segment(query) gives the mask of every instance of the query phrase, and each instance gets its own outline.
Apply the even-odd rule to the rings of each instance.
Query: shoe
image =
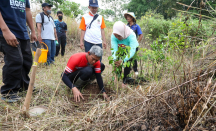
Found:
[[[22,88],[18,91],[20,92],[27,91],[29,89],[23,88]],[[35,86],[33,89],[33,93],[36,92],[37,92],[37,90]]]
[[[2,95],[1,99],[5,101],[5,102],[12,103],[13,103],[18,101],[22,98],[18,96],[17,93],[13,93],[15,94],[8,94],[4,95],[6,94]]]
[[[123,79],[123,83],[126,84],[131,84],[129,85],[138,84],[138,82],[134,79],[130,77],[127,77]]]

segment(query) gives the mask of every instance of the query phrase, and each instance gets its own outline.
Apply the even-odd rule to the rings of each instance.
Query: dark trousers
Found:
[[[85,41],[84,40],[85,52],[88,52],[94,44],[95,45],[96,45],[101,47],[102,49],[102,43],[100,44],[95,44]],[[102,60],[102,56],[100,60],[101,62]]]
[[[7,43],[3,37],[4,36],[0,36],[0,43],[4,56],[5,65],[3,67],[3,81],[4,85],[1,88],[1,94],[11,94],[16,93],[21,89],[27,90],[30,79],[28,75],[30,71],[32,64],[32,53],[30,47],[30,41],[28,40],[24,40],[18,39],[20,44],[16,47],[13,47],[7,44]]]
[[[77,70],[74,72],[69,74],[68,76],[71,82],[73,83],[77,82],[76,81],[79,77],[84,81],[86,81],[92,78],[96,78],[93,76],[95,73],[94,68],[89,66],[87,67],[85,67],[81,69]],[[105,68],[105,66],[102,62],[101,65],[101,71],[102,73]]]
[[[124,75],[123,82],[124,84],[126,79],[130,73],[131,69],[131,63],[129,67],[126,66],[124,69]],[[133,69],[135,72],[138,71],[137,68],[137,60],[133,58],[132,58],[128,61],[133,62],[134,62],[133,65]],[[136,49],[136,54],[138,50],[138,46]]]
[[[60,44],[56,45],[56,52],[55,56],[58,56],[60,49],[61,46],[61,54],[63,57],[65,53],[66,39],[66,35],[64,35],[59,37],[58,38],[58,43]]]

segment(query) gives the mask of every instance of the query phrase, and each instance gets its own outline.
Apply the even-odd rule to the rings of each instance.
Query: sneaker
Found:
[[[1,99],[5,101],[5,102],[12,103],[13,103],[18,101],[22,98],[18,96],[17,93],[13,93],[15,94],[10,94],[2,95]]]

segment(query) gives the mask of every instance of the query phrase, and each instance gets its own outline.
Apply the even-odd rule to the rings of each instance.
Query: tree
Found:
[[[107,9],[106,11],[110,12],[111,14],[110,10],[114,11],[112,13],[114,13],[113,16],[115,19],[118,19],[123,17],[123,12],[128,9],[126,9],[127,5],[126,7],[127,3],[131,0],[101,0],[102,3],[104,3],[106,9]]]
[[[64,3],[65,0],[34,0],[41,3],[45,3],[44,2],[51,4],[55,6],[55,7],[52,9],[57,10],[59,6],[60,5],[63,3]]]
[[[110,17],[114,17],[115,16],[115,12],[113,10],[109,9],[100,9],[99,11],[100,15],[104,16],[104,17],[107,21]]]
[[[163,15],[165,19],[174,17],[175,16],[177,12],[174,10],[172,9],[175,8],[179,10],[183,10],[186,11],[188,7],[186,5],[189,5],[193,2],[190,0],[180,0],[176,1],[172,0],[131,0],[129,4],[127,5],[128,11],[134,12],[137,18],[141,18],[148,10],[155,10],[157,14],[158,13],[159,13]],[[205,0],[197,0],[191,5],[194,7],[198,7],[196,8],[190,8],[189,10],[190,12],[199,13],[200,11],[200,3]],[[210,15],[209,12],[205,10],[212,10],[207,5],[206,3],[205,6],[202,7],[202,9],[206,9],[204,10],[202,10],[202,14],[211,16]],[[215,5],[216,3],[215,1],[216,0],[208,2],[212,5]],[[185,5],[183,5],[182,5],[175,2],[179,2],[185,4]]]
[[[81,5],[74,2],[66,1],[64,2],[62,3],[64,4],[59,5],[59,10],[61,10],[64,14],[65,15],[70,17],[75,18],[80,14],[83,14],[83,11],[79,9],[80,6]]]

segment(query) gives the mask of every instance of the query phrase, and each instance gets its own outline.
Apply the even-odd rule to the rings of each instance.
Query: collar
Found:
[[[89,12],[90,17],[91,16],[95,16],[94,15]]]
[[[133,26],[137,24],[135,22],[130,26],[130,23],[126,24],[130,27]]]

